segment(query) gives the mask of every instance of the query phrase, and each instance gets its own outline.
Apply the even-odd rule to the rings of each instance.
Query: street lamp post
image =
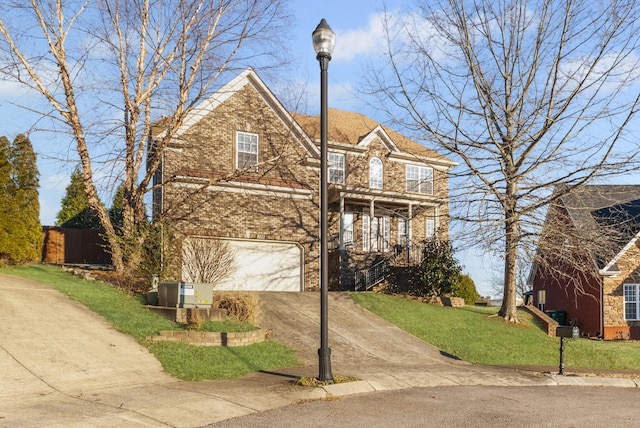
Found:
[[[312,39],[316,57],[319,62],[321,71],[321,102],[320,125],[321,154],[320,193],[320,280],[321,302],[321,342],[318,350],[319,360],[319,381],[334,382],[331,370],[331,351],[328,345],[328,221],[328,209],[327,144],[328,133],[327,84],[328,66],[335,43],[335,35],[325,20],[323,18],[312,34]]]

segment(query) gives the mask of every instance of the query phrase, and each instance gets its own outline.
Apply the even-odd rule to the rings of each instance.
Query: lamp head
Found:
[[[318,58],[323,57],[331,58],[331,55],[335,46],[335,33],[331,29],[324,18],[323,18],[312,34],[313,46]]]

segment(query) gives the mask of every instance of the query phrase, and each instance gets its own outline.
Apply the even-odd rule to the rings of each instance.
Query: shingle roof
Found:
[[[611,247],[612,254],[618,254],[640,231],[640,185],[587,185],[560,198],[577,230],[586,235],[591,234],[595,240],[599,235],[603,246],[606,241]],[[600,255],[593,254],[600,269],[612,260],[606,260]]]
[[[430,158],[453,164],[449,159],[430,149],[391,129],[362,114],[335,109],[328,109],[328,140],[332,142],[347,143],[355,146],[364,138],[379,126],[383,129],[392,140],[395,145],[403,152],[417,156]],[[309,136],[314,140],[320,139],[320,120],[319,116],[312,116],[297,114],[293,114],[294,118]]]

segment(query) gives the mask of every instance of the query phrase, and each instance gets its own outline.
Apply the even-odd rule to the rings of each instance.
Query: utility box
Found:
[[[201,283],[191,283],[173,281],[169,282],[160,282],[158,286],[158,306],[181,308],[211,308],[213,293],[213,288],[211,284]]]

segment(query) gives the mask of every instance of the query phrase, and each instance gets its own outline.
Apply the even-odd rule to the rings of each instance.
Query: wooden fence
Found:
[[[64,228],[52,226],[43,226],[43,234],[42,261],[46,263],[61,264],[95,264],[102,265],[111,264],[111,257],[106,242],[102,237],[99,231],[88,229],[82,229]]]

